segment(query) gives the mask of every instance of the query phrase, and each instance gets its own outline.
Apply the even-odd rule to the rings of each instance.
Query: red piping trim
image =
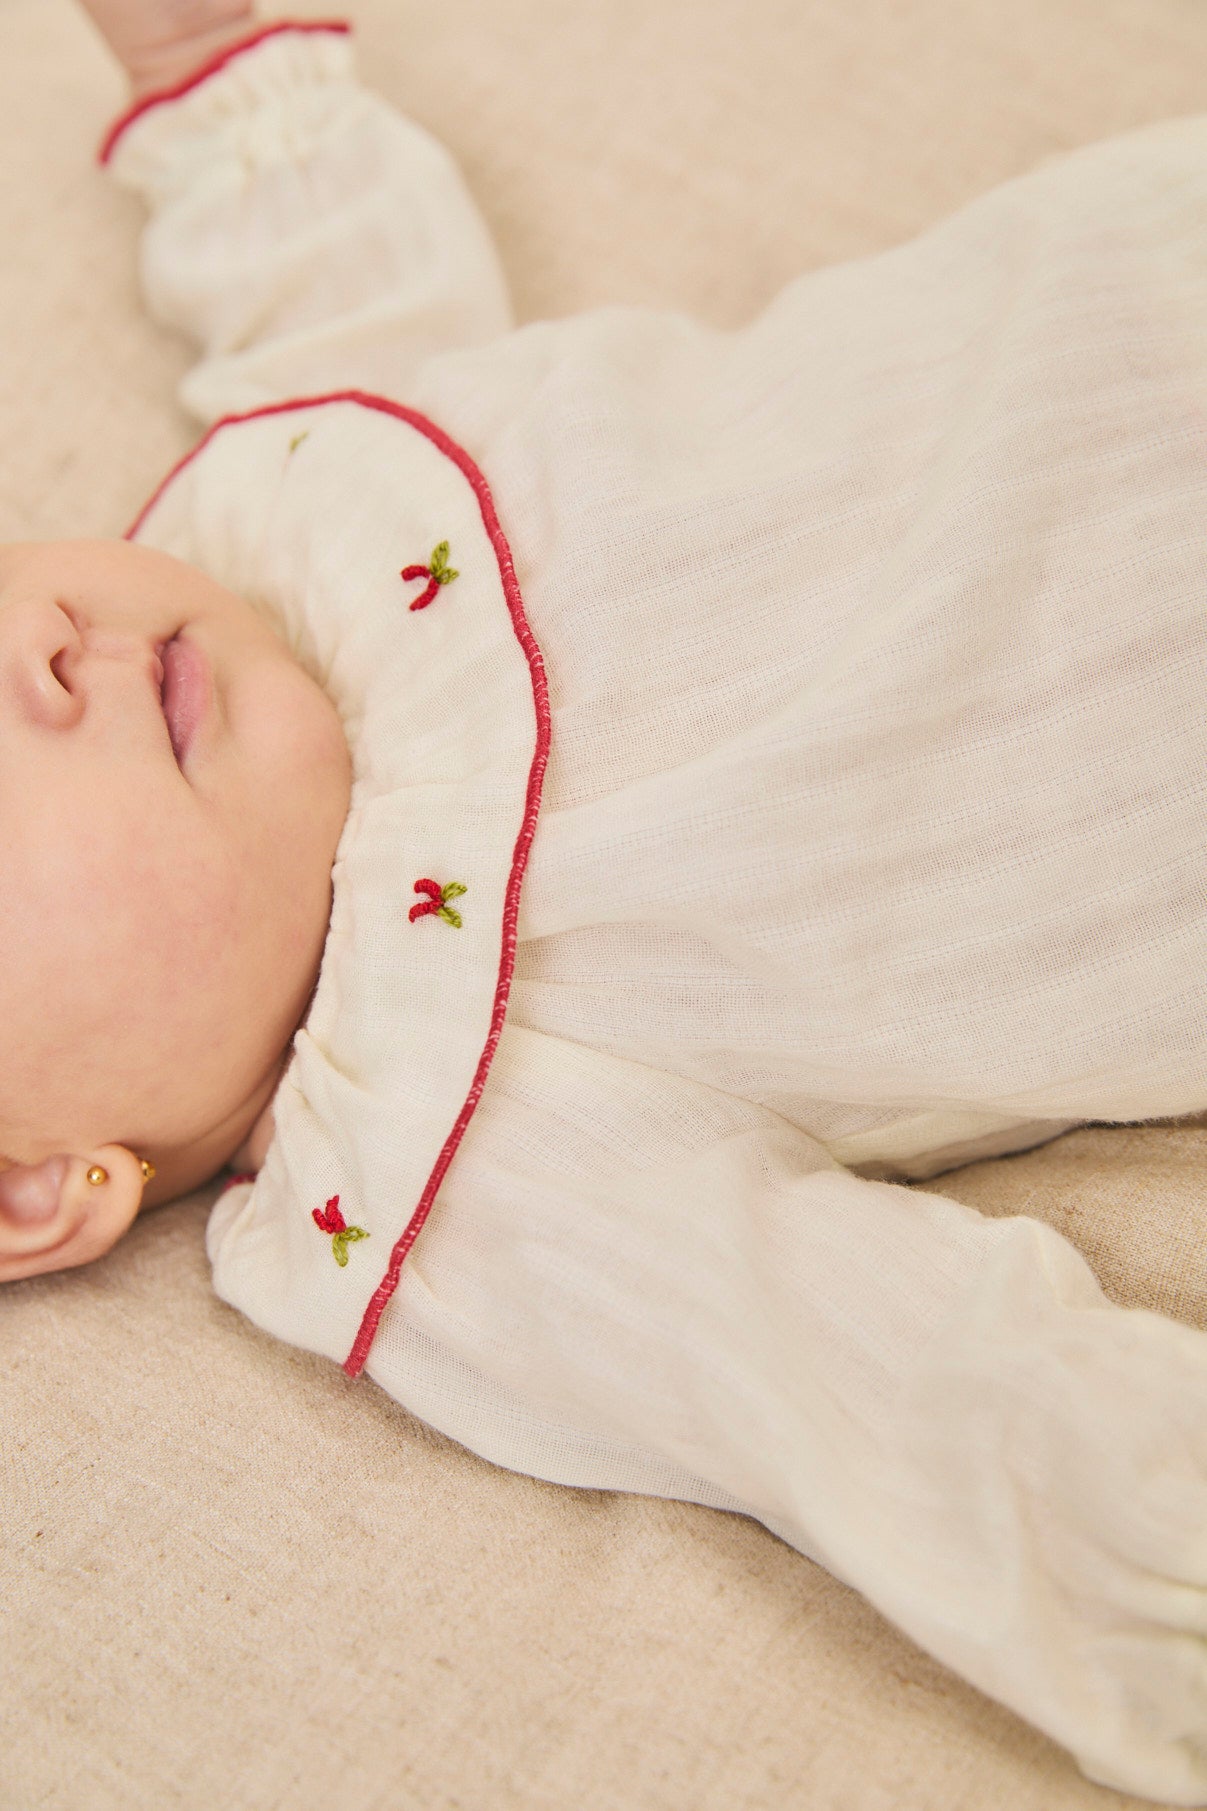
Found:
[[[186,77],[172,86],[146,94],[117,117],[107,132],[97,152],[97,163],[107,164],[119,138],[134,121],[151,108],[179,98],[218,72],[236,57],[271,36],[287,31],[349,33],[351,26],[345,21],[296,21],[282,20],[257,29],[242,38],[233,41],[202,63]]]
[[[523,816],[513,853],[503,912],[500,963],[489,1032],[468,1093],[408,1223],[393,1248],[387,1268],[364,1313],[354,1344],[342,1367],[351,1378],[358,1375],[364,1365],[383,1312],[399,1281],[402,1265],[423,1224],[480,1097],[501,1033],[514,967],[520,889],[536,824],[551,738],[551,717],[543,659],[527,620],[510,550],[500,526],[486,479],[468,454],[425,416],[386,399],[353,389],[271,404],[245,413],[226,415],[213,424],[201,441],[172,468],[126,533],[127,540],[135,534],[168,485],[223,426],[277,413],[329,403],[351,402],[392,415],[410,424],[457,465],[475,492],[483,522],[497,560],[513,629],[526,657],[530,671],[536,719],[536,743],[527,784]]]

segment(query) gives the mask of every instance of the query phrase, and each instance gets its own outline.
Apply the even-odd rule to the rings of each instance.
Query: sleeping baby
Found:
[[[101,157],[148,205],[140,271],[150,312],[200,347],[181,399],[208,429],[119,540],[0,548],[5,836],[3,1015],[10,1053],[0,1094],[0,1280],[87,1262],[111,1247],[140,1211],[232,1169],[206,1235],[218,1294],[268,1331],[370,1376],[413,1413],[494,1462],[560,1483],[680,1497],[749,1515],[858,1590],[932,1655],[1066,1745],[1090,1779],[1176,1805],[1207,1805],[1207,1336],[1160,1314],[1113,1306],[1074,1247],[1030,1217],[990,1219],[915,1185],[972,1159],[1031,1148],[1072,1128],[1207,1110],[1207,553],[1207,119],[1182,119],[1048,162],[898,249],[800,279],[739,332],[630,306],[515,327],[493,245],[445,151],[356,81],[344,24],[253,22],[242,0],[88,0],[134,87]]]

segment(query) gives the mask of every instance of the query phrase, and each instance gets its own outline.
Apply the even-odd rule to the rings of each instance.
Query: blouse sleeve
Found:
[[[857,1590],[931,1654],[1070,1749],[1088,1778],[1165,1803],[1207,1804],[1207,1336],[1156,1312],[1112,1305],[1074,1245],[1029,1216],[990,1218],[935,1192],[854,1176],[805,1133],[754,1107],[655,1072],[524,1034],[515,1040],[402,1275],[398,1313],[384,1320],[367,1368],[413,1411],[492,1460],[560,1482],[681,1494],[752,1515]],[[570,1135],[558,1086],[576,1102]],[[434,1372],[434,1351],[446,1352],[447,1376]]]
[[[482,343],[508,331],[512,324],[506,287],[493,243],[448,152],[429,135],[356,82],[347,27],[340,25],[271,26],[200,70],[181,89],[143,101],[115,124],[100,153],[116,180],[141,195],[151,211],[141,242],[140,280],[151,317],[195,340],[203,355],[180,386],[183,405],[204,421],[300,395],[352,387],[401,396],[418,364],[439,351]]]

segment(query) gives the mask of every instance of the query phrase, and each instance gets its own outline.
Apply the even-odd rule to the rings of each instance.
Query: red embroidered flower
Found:
[[[467,886],[453,882],[442,887],[432,879],[425,878],[415,881],[413,891],[428,895],[426,899],[411,908],[408,915],[410,923],[427,914],[439,915],[456,928],[462,928],[462,916],[447,904],[448,900],[467,893]]]
[[[433,600],[441,587],[450,583],[459,576],[458,570],[448,566],[449,542],[445,540],[439,543],[433,551],[428,565],[414,564],[402,569],[401,577],[406,580],[425,578],[429,581],[422,594],[408,606],[413,611],[427,607]]]
[[[326,1210],[312,1209],[312,1216],[316,1224],[324,1233],[337,1234],[346,1230],[346,1222],[339,1208],[339,1198],[338,1193],[327,1201]]]
[[[348,1263],[347,1244],[369,1237],[369,1233],[358,1226],[349,1226],[339,1208],[339,1194],[328,1199],[325,1210],[312,1209],[312,1219],[323,1233],[332,1235],[332,1250],[337,1264],[344,1268]]]

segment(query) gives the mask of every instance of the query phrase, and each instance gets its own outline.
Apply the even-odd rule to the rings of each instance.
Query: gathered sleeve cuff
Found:
[[[181,385],[181,401],[204,422],[304,393],[351,386],[403,397],[416,367],[437,352],[484,342],[510,329],[510,306],[495,247],[445,147],[357,82],[348,26],[335,21],[272,25],[228,47],[175,87],[146,96],[113,123],[99,156],[116,181],[140,195],[150,211],[140,248],[141,287],[151,317],[193,339],[203,356]]]

